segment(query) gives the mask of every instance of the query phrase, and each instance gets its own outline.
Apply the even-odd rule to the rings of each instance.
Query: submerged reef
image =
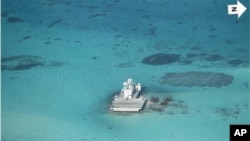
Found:
[[[156,53],[158,54],[154,54],[146,57],[142,60],[142,63],[152,65],[161,65],[173,63],[177,61],[178,61],[178,60],[180,56],[179,54],[170,54],[160,53]]]
[[[188,106],[181,100],[177,100],[177,101],[172,98],[172,96],[168,95],[164,95],[164,96],[160,98],[155,96],[151,97],[147,106],[146,112],[150,112],[151,111],[163,113],[170,115],[181,114],[188,114]]]
[[[14,23],[23,22],[24,20],[18,17],[8,17],[7,21],[10,23]]]
[[[243,61],[238,59],[231,59],[233,60],[229,60],[227,63],[232,66],[235,67],[243,63]]]
[[[173,101],[172,97],[170,96],[165,96],[161,99],[158,97],[154,97],[156,96],[150,98],[149,109],[150,110],[161,112],[162,112],[169,106],[171,101]]]
[[[226,86],[232,83],[233,79],[233,76],[226,74],[222,73],[206,72],[192,71],[188,71],[190,72],[167,73],[163,76],[160,79],[160,83],[175,86],[179,86],[192,87],[196,86],[203,87],[215,87],[219,88],[223,86]]]
[[[222,56],[217,54],[213,54],[209,56],[210,57],[205,58],[205,60],[211,62],[223,60],[225,58]]]
[[[159,102],[159,98],[154,96],[155,97],[151,97],[150,99],[150,102],[154,103],[158,103]]]
[[[238,119],[238,117],[240,113],[240,109],[239,105],[235,105],[234,107],[230,108],[217,108],[215,111],[215,113],[221,116],[225,120],[228,118],[233,118]]]
[[[38,56],[26,55],[21,55],[17,56],[5,57],[1,59],[2,63],[1,64],[1,70],[17,71],[18,70],[27,70],[35,67],[42,66],[62,66],[63,64],[62,62],[54,61],[48,61],[42,57]]]

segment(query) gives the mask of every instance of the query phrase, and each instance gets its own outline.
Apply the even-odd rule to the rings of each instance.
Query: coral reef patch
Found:
[[[183,102],[185,101],[179,100],[174,100],[171,96],[167,95],[164,96],[160,98],[155,96],[154,96],[150,98],[149,103],[147,107],[146,111],[149,112],[151,111],[164,113],[169,115],[182,114],[187,114],[188,112],[188,106]]]
[[[206,55],[205,53],[190,53],[186,54],[186,57],[192,58],[195,57],[202,57]]]
[[[216,54],[212,54],[208,57],[204,59],[207,61],[214,62],[214,61],[218,61],[224,59],[224,57],[220,55]]]
[[[221,118],[222,116],[224,120],[227,118],[233,118],[237,119],[240,113],[240,108],[237,106],[239,105],[235,106],[234,108],[217,108],[215,111],[215,113],[221,116]]]
[[[5,11],[1,11],[1,17],[7,17],[8,16],[8,12]]]
[[[150,101],[154,103],[158,103],[159,102],[159,98],[154,96],[155,97],[150,97]]]
[[[190,72],[182,72],[174,73],[176,72],[171,73],[167,73],[163,76],[161,77],[159,82],[162,84],[166,84],[174,86],[179,86],[192,87],[196,86],[201,87],[215,87],[219,88],[223,86],[226,86],[232,83],[233,79],[233,76],[226,74],[222,73],[206,72],[192,71],[188,71]]]
[[[232,66],[235,67],[243,63],[243,61],[238,59],[231,59],[233,60],[229,60],[227,63]]]
[[[142,60],[142,63],[150,65],[159,65],[170,64],[175,62],[178,61],[178,60],[180,56],[179,54],[170,54],[160,53],[156,53],[158,54],[154,54],[146,57]]]
[[[18,70],[27,70],[35,67],[44,66],[52,66],[56,67],[64,65],[63,64],[62,62],[54,61],[48,61],[42,57],[38,56],[26,55],[21,55],[17,56],[5,57],[1,59],[2,61],[1,66],[1,70],[17,71]]]
[[[58,19],[50,23],[47,27],[50,28],[56,25],[57,24],[61,23],[63,20],[64,19]]]
[[[10,23],[14,23],[23,22],[24,20],[18,17],[8,17],[7,21]]]

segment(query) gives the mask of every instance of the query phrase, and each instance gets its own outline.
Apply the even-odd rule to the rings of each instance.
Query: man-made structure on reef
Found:
[[[138,112],[142,110],[144,106],[147,101],[144,97],[140,96],[140,95],[142,88],[141,84],[140,83],[136,84],[132,82],[134,81],[132,79],[128,79],[127,82],[125,82],[123,83],[123,87],[119,95],[115,95],[111,105],[110,108],[112,111],[127,112]]]

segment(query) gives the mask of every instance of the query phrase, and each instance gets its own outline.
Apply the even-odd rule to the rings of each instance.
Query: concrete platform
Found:
[[[111,104],[110,109],[116,112],[118,111],[123,112],[137,112],[141,111],[146,103],[146,99],[142,97],[138,97],[140,98],[128,99],[123,99],[125,98],[114,99]]]

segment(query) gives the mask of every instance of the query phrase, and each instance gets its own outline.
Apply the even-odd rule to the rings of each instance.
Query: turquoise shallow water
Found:
[[[118,0],[110,1],[94,0],[90,1],[42,0],[33,1],[3,0],[1,12],[2,36],[2,58],[1,123],[2,141],[18,140],[23,141],[51,141],[55,140],[76,141],[140,140],[149,141],[184,141],[188,140],[197,141],[224,141],[229,140],[229,124],[250,124],[249,99],[249,14],[247,11],[239,20],[236,16],[228,16],[226,6],[237,2],[234,1],[217,1],[209,0],[205,2],[181,0],[177,2],[173,0],[166,1],[154,0],[122,1]],[[127,114],[119,114],[110,112],[108,108],[113,95],[119,92],[123,82],[130,77],[137,82],[141,82],[144,87],[144,96],[148,98],[153,96],[161,98],[165,96],[171,96],[174,100],[161,112],[146,109],[142,113]],[[175,82],[181,86],[160,83],[160,79],[166,73],[191,71],[221,73],[232,76],[233,80],[227,85],[218,87],[212,86],[201,87],[197,86],[184,86],[178,81],[183,79],[176,77]],[[150,58],[159,62],[173,59],[173,61],[162,65],[146,64],[142,62],[144,58],[158,53],[173,54],[180,56],[176,61],[172,58],[158,59]],[[194,76],[185,81],[195,84],[199,80],[199,76]],[[249,1],[242,1],[242,3],[249,7]],[[208,79],[210,83],[217,83],[213,80]]]

